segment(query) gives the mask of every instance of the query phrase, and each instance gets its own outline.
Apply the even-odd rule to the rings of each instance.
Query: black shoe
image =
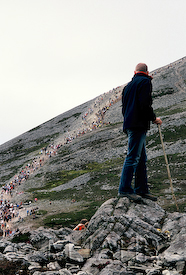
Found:
[[[156,197],[149,193],[143,193],[141,194],[137,194],[143,198],[145,198],[153,201],[157,201],[157,197]]]
[[[141,196],[138,195],[133,193],[129,193],[121,194],[123,193],[118,193],[118,196],[121,197],[125,197],[129,198],[129,200],[136,202],[141,202],[142,200]]]

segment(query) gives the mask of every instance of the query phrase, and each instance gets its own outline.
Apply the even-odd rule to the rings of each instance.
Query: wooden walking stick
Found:
[[[175,201],[176,205],[177,211],[179,211],[179,209],[176,198],[174,192],[173,187],[172,180],[169,167],[167,156],[166,154],[164,145],[162,136],[161,131],[160,124],[158,124],[158,126],[160,137],[161,142],[164,154],[164,156],[166,164],[168,176],[170,183],[171,190],[172,192],[172,196]]]

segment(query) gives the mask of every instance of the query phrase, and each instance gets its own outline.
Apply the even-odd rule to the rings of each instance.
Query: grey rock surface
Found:
[[[1,237],[0,242],[0,248],[2,252],[0,256],[1,260],[6,259],[11,262],[21,262],[28,266],[29,274],[65,274],[92,275],[96,274],[103,275],[109,274],[113,275],[118,274],[176,274],[183,274],[186,264],[186,214],[177,212],[173,213],[169,213],[164,210],[156,203],[146,199],[140,204],[130,202],[128,198],[112,198],[101,205],[89,222],[87,229],[80,231],[73,231],[67,228],[63,228],[55,230],[47,229],[42,227],[30,232],[30,243],[12,243],[13,235],[7,242],[6,238]],[[37,240],[35,236],[38,236]]]

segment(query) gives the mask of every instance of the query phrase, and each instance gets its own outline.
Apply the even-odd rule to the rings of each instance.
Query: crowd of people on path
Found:
[[[10,201],[6,199],[7,195],[7,193],[4,199],[4,196],[6,191],[2,189],[1,193],[0,210],[0,236],[4,236],[5,237],[14,234],[18,230],[12,230],[11,221],[15,218],[21,219],[20,215],[19,217],[19,212],[22,207],[22,203],[15,205],[12,204],[14,203],[10,203]]]
[[[102,95],[97,98],[94,102],[93,106],[86,111],[85,112],[82,116],[82,127],[75,132],[75,131],[71,133],[67,131],[67,134],[64,139],[64,144],[67,144],[71,142],[75,139],[87,133],[97,129],[105,125],[109,124],[109,122],[105,122],[104,119],[105,114],[110,107],[121,99],[122,91],[121,87],[117,87]],[[115,97],[111,96],[110,97],[106,103],[103,100],[106,95],[107,97],[109,93]],[[94,116],[92,121],[90,121],[90,117],[94,112]],[[104,106],[103,107],[103,102],[104,102]]]
[[[24,167],[21,170],[18,174],[14,176],[13,180],[12,180],[1,188],[0,214],[0,236],[6,237],[16,233],[19,229],[12,229],[11,221],[15,220],[15,218],[17,222],[22,222],[23,218],[20,214],[21,209],[25,210],[24,209],[23,204],[19,195],[24,193],[15,189],[28,180],[31,174],[32,174],[45,164],[43,163],[49,158],[57,154],[57,150],[62,146],[59,144],[55,146],[52,144],[46,147],[41,149],[38,156],[34,157],[33,160]],[[23,216],[31,216],[34,220],[37,208],[31,207],[31,201],[29,203],[31,209],[25,209],[26,215]],[[17,200],[21,200],[15,204],[10,202],[13,195],[13,193],[17,196]],[[35,198],[35,202],[37,202],[37,198]]]
[[[22,222],[23,218],[20,214],[21,209],[25,211],[25,216],[31,216],[34,220],[37,209],[37,207],[35,208],[31,207],[31,202],[29,202],[30,206],[30,209],[25,210],[23,204],[20,197],[18,196],[24,193],[21,191],[17,192],[16,188],[28,180],[31,174],[35,172],[44,165],[45,161],[53,156],[57,155],[57,151],[62,145],[70,143],[74,139],[79,137],[108,123],[104,123],[104,117],[107,110],[115,103],[121,99],[121,91],[118,87],[102,95],[97,98],[94,103],[94,106],[86,111],[82,117],[82,129],[79,129],[75,134],[68,133],[65,137],[64,143],[60,143],[56,145],[52,144],[42,148],[39,152],[38,156],[34,157],[26,166],[22,168],[20,172],[14,176],[14,177],[10,182],[3,186],[1,190],[0,213],[0,236],[6,237],[19,232],[19,228],[12,228],[12,221]],[[114,93],[114,98],[110,97],[107,103],[103,107],[104,97],[109,93]],[[14,193],[17,197],[20,202],[15,204],[11,203],[11,199]],[[95,115],[94,120],[89,122],[89,116],[94,113]],[[84,218],[82,227],[86,227],[88,222],[86,219],[86,224],[84,223],[85,219]],[[78,227],[74,230],[81,230]],[[35,198],[35,202],[37,202],[37,198]]]

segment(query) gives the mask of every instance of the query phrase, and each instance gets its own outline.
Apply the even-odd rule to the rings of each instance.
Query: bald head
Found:
[[[141,71],[147,73],[148,72],[148,68],[146,64],[144,63],[140,63],[136,65],[135,72],[140,72]]]

